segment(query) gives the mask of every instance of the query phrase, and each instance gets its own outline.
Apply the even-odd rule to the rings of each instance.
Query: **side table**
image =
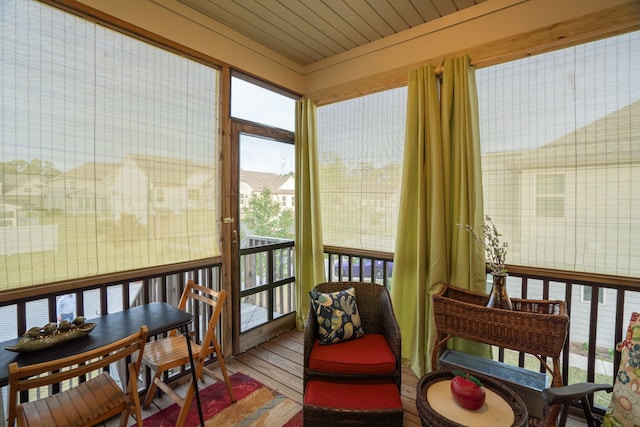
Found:
[[[453,377],[452,371],[436,371],[423,376],[419,381],[416,388],[416,405],[423,427],[522,427],[528,425],[528,414],[526,406],[522,400],[515,392],[505,385],[491,378],[480,375],[474,375],[482,382],[486,392],[485,404],[480,409],[473,411],[463,408],[456,403],[451,396],[450,387],[450,382]]]

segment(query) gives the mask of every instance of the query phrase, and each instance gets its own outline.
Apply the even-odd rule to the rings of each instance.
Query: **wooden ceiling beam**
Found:
[[[477,68],[481,68],[576,45],[633,31],[640,29],[640,2],[632,1],[627,3],[580,17],[544,27],[493,42],[470,48],[465,51],[452,52],[447,56],[452,58],[467,54]],[[428,60],[403,66],[394,70],[374,75],[355,81],[347,82],[331,87],[305,94],[306,97],[313,99],[318,106],[324,105],[406,85],[409,70],[429,64],[436,66],[443,61],[442,55]]]

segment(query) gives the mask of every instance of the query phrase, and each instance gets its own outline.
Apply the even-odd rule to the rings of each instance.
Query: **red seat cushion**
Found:
[[[320,345],[317,339],[311,351],[308,368],[320,372],[340,374],[393,374],[396,368],[396,361],[383,335],[379,334],[365,334],[364,337],[354,340],[350,340],[328,345]]]
[[[356,410],[402,409],[402,404],[398,388],[392,379],[362,379],[356,380],[315,378],[308,381],[304,397],[304,404],[333,408]]]

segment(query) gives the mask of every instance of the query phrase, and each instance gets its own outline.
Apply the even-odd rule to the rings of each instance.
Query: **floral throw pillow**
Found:
[[[640,313],[634,312],[631,317],[625,340],[618,344],[617,350],[621,352],[621,360],[609,406],[604,417],[603,426],[608,427],[635,427],[640,425]]]
[[[322,345],[331,344],[346,340],[358,338],[364,336],[364,332],[361,326],[361,322],[356,302],[356,296],[354,288],[352,287],[345,290],[330,293],[310,292],[312,306],[315,313],[319,327],[319,343]]]

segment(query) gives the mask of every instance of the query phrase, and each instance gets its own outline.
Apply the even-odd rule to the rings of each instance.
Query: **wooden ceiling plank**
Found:
[[[443,16],[456,12],[457,10],[456,4],[451,0],[431,0],[441,16]]]
[[[294,46],[288,42],[284,42],[263,30],[264,25],[264,21],[252,13],[250,13],[239,5],[233,2],[225,2],[205,0],[179,0],[183,3],[193,8],[226,26],[265,46],[267,46],[296,62],[305,65],[325,58],[318,53],[301,44],[297,44]],[[226,7],[221,7],[222,3]]]
[[[425,21],[421,15],[418,11],[414,6],[410,0],[396,0],[391,3],[391,5],[407,24],[411,28],[423,24]]]
[[[380,33],[375,30],[367,21],[352,8],[350,7],[350,3],[346,2],[343,0],[325,0],[323,3],[337,15],[341,17],[345,21],[350,24],[354,31],[363,36],[367,42],[375,41],[381,38]],[[318,0],[307,0],[307,2],[313,2],[314,6]],[[362,43],[359,45],[366,44],[367,43]]]
[[[354,47],[361,46],[368,43],[369,39],[366,37],[344,16],[333,8],[322,2],[317,2],[317,0],[311,0],[313,3],[309,1],[303,1],[299,3],[295,3],[297,7],[304,7],[311,11],[310,13],[315,13],[321,17],[328,27],[326,33],[330,35],[329,26],[350,40]],[[346,5],[342,4],[342,6],[350,10]]]
[[[454,3],[458,11],[475,5],[476,3],[472,0],[453,0]]]
[[[428,22],[436,19],[441,17],[438,11],[430,0],[411,0],[412,5],[413,5],[420,15],[424,22]]]
[[[320,40],[327,39],[340,48],[342,51],[351,49],[363,44],[367,43],[366,39],[353,30],[342,18],[337,15],[330,9],[320,3],[315,4],[313,9],[300,2],[284,2],[282,6],[288,8],[292,14],[299,17],[314,27],[312,30]],[[358,42],[353,40],[351,35],[357,35]]]
[[[411,27],[410,26],[391,4],[387,1],[375,0],[377,1],[371,1],[369,4],[382,19],[392,28],[395,33],[398,33]],[[401,0],[397,0],[397,3],[401,3]]]
[[[253,0],[260,3],[282,22],[287,29],[285,32],[289,32],[294,36],[299,36],[301,42],[305,43],[327,56],[343,52],[349,48],[344,45],[354,47],[354,45],[348,41],[344,42],[344,36],[338,37],[331,37],[325,32],[320,30],[318,26],[324,22],[318,15],[311,13],[307,13],[305,17],[281,2],[274,2],[271,0]],[[329,30],[335,33],[335,29],[332,28]],[[291,1],[291,5],[296,4]],[[311,12],[305,7],[306,11]]]
[[[394,34],[394,30],[365,0],[354,0],[349,3],[350,7],[365,21],[370,23],[372,27],[376,30],[381,37],[386,37]]]
[[[269,7],[266,7],[262,4],[254,0],[234,0],[235,3],[241,6],[249,12],[252,16],[251,20],[259,25],[262,30],[270,37],[292,47],[301,48],[308,48],[320,54],[323,59],[336,53],[345,51],[338,46],[337,52],[319,42],[312,36],[294,26],[277,12],[285,12],[291,15],[291,12],[283,8],[278,8],[277,3],[269,2]],[[267,39],[260,42],[266,46],[270,46],[270,41]],[[292,19],[296,22],[300,22],[300,17]],[[287,17],[291,20],[291,16]]]

